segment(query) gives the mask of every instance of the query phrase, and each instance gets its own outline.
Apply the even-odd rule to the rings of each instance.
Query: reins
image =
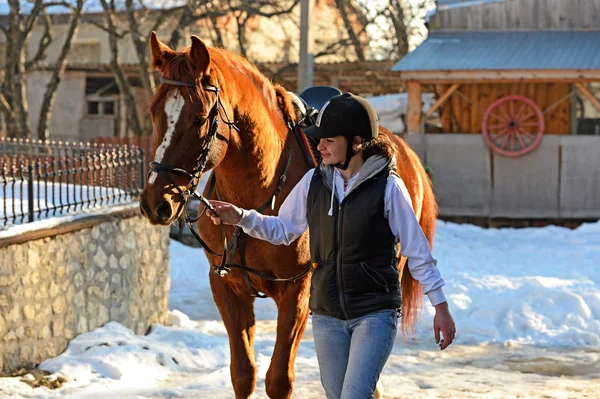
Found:
[[[313,270],[311,266],[299,274],[289,278],[275,278],[246,265],[244,238],[245,233],[239,226],[235,226],[232,238],[228,245],[226,232],[224,227],[221,223],[221,229],[223,241],[223,252],[219,253],[211,249],[195,230],[193,226],[208,209],[218,216],[218,214],[207,199],[211,197],[215,191],[216,177],[214,170],[211,174],[206,197],[196,191],[206,165],[211,145],[217,135],[219,119],[231,129],[240,130],[230,119],[221,101],[218,87],[202,84],[204,90],[215,92],[217,97],[215,104],[211,112],[212,117],[208,135],[204,143],[195,168],[190,172],[183,169],[159,163],[154,161],[150,163],[150,173],[158,173],[170,182],[181,197],[180,208],[185,206],[190,196],[201,202],[205,208],[195,219],[186,215],[183,220],[198,243],[209,253],[214,256],[221,257],[221,265],[213,264],[212,271],[222,277],[226,276],[232,268],[240,269],[243,273],[246,284],[252,296],[266,299],[267,296],[255,290],[251,284],[248,272],[252,273],[264,279],[274,282],[295,282]],[[261,213],[270,205],[274,210],[276,198],[286,182],[293,155],[293,144],[290,143],[289,157],[272,194],[256,211]],[[159,82],[175,86],[196,88],[197,84],[193,82],[186,82],[168,79],[161,77]],[[185,176],[191,179],[184,191],[178,186],[170,175],[172,174]],[[297,138],[301,135],[296,126],[288,122],[289,129],[294,131]],[[232,263],[235,252],[239,251],[241,264]],[[223,109],[224,118],[218,110]],[[218,193],[215,194],[219,200]]]

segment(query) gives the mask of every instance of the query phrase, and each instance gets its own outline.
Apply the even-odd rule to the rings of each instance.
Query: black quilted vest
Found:
[[[390,169],[386,168],[365,180],[357,181],[341,204],[335,199],[332,216],[327,215],[331,204],[331,187],[318,167],[312,179],[307,199],[307,217],[309,228],[311,259],[318,266],[313,270],[310,293],[310,308],[312,312],[347,320],[362,316],[374,311],[400,307],[401,301],[399,283],[398,261],[396,257],[396,240],[390,229],[388,220],[384,216],[384,197],[387,180],[390,174]]]

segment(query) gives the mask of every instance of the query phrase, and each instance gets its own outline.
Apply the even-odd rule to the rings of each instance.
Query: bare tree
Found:
[[[7,55],[5,72],[0,78],[0,110],[4,114],[8,129],[9,136],[21,138],[30,138],[32,135],[28,112],[28,104],[26,88],[27,73],[38,67],[40,62],[46,58],[45,52],[53,39],[51,20],[47,12],[48,7],[59,6],[71,8],[70,4],[65,1],[46,1],[40,0],[30,1],[31,8],[27,14],[21,8],[21,0],[9,0],[8,28],[1,28],[7,38]],[[61,54],[57,68],[53,74],[53,81],[58,80],[55,85],[52,81],[45,96],[46,107],[43,112],[46,122],[49,117],[53,97],[64,70],[64,64],[61,68],[61,63],[65,62],[70,44]],[[31,60],[27,60],[27,51],[30,37],[39,20],[42,15],[44,19],[44,31],[35,55]],[[70,43],[71,37],[67,37]]]
[[[135,136],[152,135],[152,124],[150,119],[140,117],[136,104],[143,100],[135,96],[129,78],[120,63],[119,42],[130,35],[132,40],[138,61],[137,68],[137,75],[141,82],[145,99],[149,99],[153,93],[155,84],[154,77],[150,69],[148,57],[149,35],[151,31],[156,30],[168,23],[171,16],[183,8],[179,7],[167,9],[148,9],[141,0],[125,0],[123,9],[117,9],[117,5],[114,0],[100,0],[104,11],[105,20],[103,24],[95,24],[109,35],[111,55],[110,67],[114,75],[117,86],[124,99],[127,116],[127,126]]]
[[[410,50],[411,44],[422,40],[424,32],[423,18],[428,7],[433,7],[435,3],[431,0],[410,1],[406,0],[389,0],[378,2],[366,0],[335,0],[336,6],[343,22],[345,32],[355,53],[358,60],[373,59],[398,59],[405,55]]]
[[[111,55],[110,67],[115,77],[115,80],[120,93],[124,98],[127,115],[127,127],[137,136],[142,136],[144,133],[137,110],[135,97],[129,80],[119,61],[119,50],[118,41],[128,32],[124,32],[119,28],[120,23],[117,17],[116,5],[114,0],[110,0],[110,3],[105,0],[100,0],[104,11],[106,25],[102,28],[108,33],[109,39],[109,44]]]
[[[136,135],[148,135],[152,133],[152,126],[149,118],[140,118],[135,104],[141,100],[135,98],[131,85],[119,61],[119,41],[131,35],[138,60],[138,73],[146,98],[150,98],[153,92],[155,83],[148,59],[148,40],[150,32],[157,30],[162,26],[174,26],[170,42],[171,46],[177,48],[186,29],[197,23],[202,22],[213,29],[215,42],[224,48],[224,41],[219,28],[218,17],[234,17],[237,21],[237,34],[239,47],[244,56],[247,48],[246,37],[246,22],[253,16],[271,17],[291,12],[300,0],[291,0],[284,8],[275,0],[242,0],[238,1],[198,0],[190,0],[186,5],[165,9],[147,9],[141,0],[124,0],[125,9],[118,10],[114,0],[101,0],[105,18],[104,24],[95,24],[109,34],[111,54],[110,67],[114,74],[117,85],[124,98],[127,114],[128,128]]]
[[[31,128],[28,115],[28,106],[26,90],[26,75],[27,45],[31,34],[40,14],[44,8],[42,0],[36,0],[29,15],[23,15],[20,0],[9,0],[9,20],[8,29],[4,29],[8,40],[6,69],[5,78],[3,82],[3,89],[0,95],[0,100],[7,122],[9,135],[14,137],[25,138],[31,137]]]
[[[343,22],[347,34],[349,38],[355,53],[359,61],[365,61],[365,45],[355,30],[355,25],[362,25],[364,28],[368,23],[365,13],[351,0],[336,0],[336,6]],[[351,17],[355,17],[357,21],[352,21]]]
[[[46,89],[44,95],[38,123],[38,140],[49,140],[50,136],[49,127],[48,127],[52,109],[56,96],[56,92],[66,68],[69,53],[71,48],[72,40],[77,34],[79,25],[80,17],[85,0],[77,0],[76,6],[72,10],[65,40],[57,60],[53,68],[52,75]],[[50,22],[49,17],[45,24],[48,26]]]
[[[251,17],[256,16],[264,18],[270,18],[287,14],[291,14],[295,7],[299,4],[300,0],[290,0],[286,1],[276,0],[189,0],[180,15],[179,19],[168,43],[173,48],[178,48],[181,44],[182,35],[186,28],[200,21],[206,20],[213,21],[212,25],[218,32],[218,25],[215,21],[221,17],[227,17],[232,15],[236,18],[238,26],[238,44],[243,55],[247,47],[246,41],[245,24]],[[216,34],[221,45],[223,42],[220,32]]]

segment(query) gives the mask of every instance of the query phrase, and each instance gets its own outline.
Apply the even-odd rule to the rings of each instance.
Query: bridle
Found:
[[[255,290],[251,285],[248,273],[252,273],[264,279],[275,282],[283,282],[296,281],[312,271],[312,266],[296,276],[284,279],[272,277],[246,265],[243,231],[239,226],[235,226],[232,240],[228,245],[225,227],[221,224],[221,228],[223,240],[223,252],[219,253],[212,250],[195,230],[193,226],[202,216],[207,208],[218,217],[218,214],[207,199],[211,197],[215,189],[216,179],[214,170],[211,174],[207,198],[196,191],[206,166],[212,143],[218,135],[219,119],[231,129],[240,130],[230,119],[221,100],[219,88],[215,85],[201,84],[204,90],[214,92],[216,96],[216,101],[209,114],[210,125],[208,134],[204,142],[196,165],[190,173],[184,169],[152,161],[150,165],[150,173],[157,173],[171,183],[181,197],[178,212],[186,205],[190,196],[198,200],[206,207],[195,219],[186,215],[183,219],[193,236],[206,251],[214,256],[221,257],[221,265],[213,264],[213,271],[221,277],[225,277],[232,268],[237,268],[243,270],[244,278],[252,296],[256,297],[265,298],[265,295]],[[256,211],[260,213],[266,209],[269,205],[274,209],[276,197],[282,189],[286,181],[293,154],[293,145],[290,145],[290,150],[287,162],[272,195]],[[164,84],[182,87],[197,88],[197,82],[184,82],[161,77],[159,81]],[[170,175],[181,175],[191,179],[183,191]],[[241,264],[231,263],[238,248],[240,254]],[[299,134],[296,126],[288,120],[288,126]],[[220,199],[217,192],[216,197]]]
[[[239,128],[230,119],[222,103],[218,86],[214,85],[202,84],[204,90],[216,93],[216,102],[209,114],[210,125],[208,134],[203,144],[200,154],[196,160],[196,165],[193,170],[189,172],[183,169],[160,163],[153,161],[150,164],[150,169],[149,173],[156,173],[166,178],[174,187],[178,192],[182,200],[179,206],[185,206],[187,199],[191,196],[199,200],[212,211],[210,203],[201,195],[198,195],[196,191],[201,178],[206,166],[212,143],[218,134],[219,117],[230,129],[233,128],[239,132]],[[195,88],[197,84],[193,82],[184,82],[160,77],[161,83],[170,85]],[[190,178],[185,190],[181,190],[171,177],[170,174],[181,175]],[[224,118],[219,111],[219,107],[223,110]]]

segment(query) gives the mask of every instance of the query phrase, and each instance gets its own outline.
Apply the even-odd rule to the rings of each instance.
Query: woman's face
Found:
[[[333,137],[321,139],[317,147],[323,159],[323,163],[327,165],[333,165],[344,162],[346,157],[347,147],[347,140],[343,135]]]

